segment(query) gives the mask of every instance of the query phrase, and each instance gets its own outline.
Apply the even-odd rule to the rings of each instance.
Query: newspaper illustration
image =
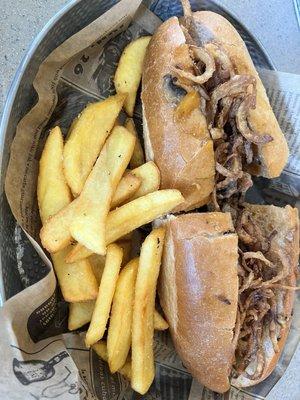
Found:
[[[25,399],[131,400],[135,399],[180,400],[242,400],[265,399],[283,376],[297,348],[300,337],[300,294],[296,295],[295,309],[291,330],[286,346],[278,364],[269,378],[255,387],[239,390],[233,387],[224,395],[213,393],[196,382],[185,368],[177,354],[168,333],[162,332],[155,334],[156,377],[148,393],[142,397],[133,392],[127,380],[119,374],[111,375],[106,363],[100,359],[94,351],[85,348],[83,331],[67,332],[67,305],[62,299],[51,264],[39,243],[40,222],[36,198],[36,184],[39,160],[49,129],[58,124],[65,135],[71,122],[87,103],[103,99],[114,93],[113,76],[122,51],[131,40],[144,35],[152,34],[162,20],[181,11],[176,2],[157,0],[152,4],[151,11],[139,0],[122,0],[116,4],[103,0],[103,10],[112,7],[85,28],[68,39],[48,56],[41,65],[33,84],[39,96],[38,102],[19,123],[11,150],[11,157],[7,172],[5,188],[8,201],[15,218],[26,234],[26,238],[43,261],[44,277],[6,302],[0,313],[2,324],[0,398]],[[265,85],[273,108],[281,126],[287,137],[291,151],[290,159],[281,177],[271,182],[258,179],[251,195],[260,202],[283,205],[288,203],[299,207],[300,176],[300,119],[300,77],[261,69],[260,74]],[[138,131],[142,132],[141,104],[137,103],[134,118]],[[22,260],[25,252],[19,239],[19,269],[22,269]],[[16,237],[22,236],[24,232],[16,231]]]

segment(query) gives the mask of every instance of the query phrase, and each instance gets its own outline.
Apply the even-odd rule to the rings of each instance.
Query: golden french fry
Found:
[[[123,126],[123,125],[120,119],[120,114],[116,119],[113,127],[119,126]]]
[[[110,191],[105,188],[106,178],[102,179],[103,171],[99,176],[95,175],[93,180],[89,177],[84,187],[84,192],[86,195],[82,201],[86,205],[81,208],[81,216],[76,215],[75,221],[70,225],[70,231],[73,238],[86,247],[98,254],[105,254],[106,249],[105,238],[105,229],[106,219],[109,209],[112,195],[116,189],[127,166],[132,155],[135,143],[135,137],[127,130],[124,127],[118,126],[114,128],[103,149],[106,151],[102,168],[107,170],[107,175],[104,174],[108,179],[107,189],[110,185]],[[100,213],[101,207],[105,212]],[[98,160],[101,158],[102,152],[101,153]]]
[[[113,373],[120,369],[125,364],[131,345],[131,334],[132,318],[134,294],[137,271],[139,264],[139,259],[137,258],[129,262],[122,270],[118,279],[115,291],[108,330],[107,341],[108,361],[111,373]]]
[[[62,157],[63,159],[63,137],[60,128],[57,126],[51,130],[44,147],[39,166],[39,171],[37,187],[37,196],[41,220],[44,225],[46,219],[55,214],[61,209],[70,203],[72,198],[70,190],[66,182],[63,172]]]
[[[86,335],[86,345],[89,347],[101,339],[104,334],[109,316],[112,301],[121,265],[122,261],[123,252],[122,248],[115,244],[112,244],[107,247],[107,251],[104,270],[102,276],[99,288],[98,296],[97,298],[90,325]]]
[[[105,256],[102,256],[97,254],[93,254],[88,257],[88,259],[90,262],[95,276],[98,283],[98,285],[100,285],[101,279],[105,265]],[[129,261],[131,257],[131,241],[129,240],[121,240],[116,243],[117,244],[122,248],[123,252],[122,266],[126,265]],[[68,256],[67,256],[65,261],[67,262]]]
[[[62,161],[63,149],[63,138],[60,129],[57,127],[51,131],[46,143],[41,157],[39,175],[37,188],[39,208],[43,224],[47,218],[60,211],[61,208],[68,205],[71,201],[71,194],[64,177]],[[51,255],[55,271],[65,300],[72,302],[90,300],[97,298],[98,286],[90,264],[87,260],[83,260],[77,263],[71,264],[66,264],[65,259],[66,254],[70,252],[71,246],[61,251]]]
[[[167,322],[157,310],[155,310],[154,313],[154,329],[157,330],[165,330],[169,328],[169,326]]]
[[[127,200],[132,197],[134,193],[138,190],[141,185],[141,179],[137,176],[134,175],[130,173],[125,173],[116,189],[116,190],[113,196],[110,208],[113,209],[119,206],[125,202]]]
[[[132,154],[135,142],[134,136],[127,130],[123,127],[116,127],[105,144],[96,163],[89,176],[79,197],[46,222],[40,233],[41,240],[44,247],[51,252],[55,252],[67,246],[71,241],[72,237],[92,251],[94,253],[104,255],[106,251],[105,236],[105,227],[107,214],[109,210],[112,194],[119,182],[128,164]]]
[[[68,263],[71,263],[76,262],[79,260],[85,259],[91,256],[93,256],[93,253],[88,249],[80,244],[77,243],[76,245],[72,247],[71,251],[67,254],[65,261]]]
[[[141,184],[137,191],[133,195],[130,200],[143,196],[147,194],[158,190],[160,185],[160,172],[154,161],[150,161],[131,171],[131,174],[141,179]]]
[[[100,340],[100,341],[93,345],[92,347],[93,349],[97,354],[100,358],[107,362],[108,361],[107,348],[106,343],[102,340]],[[126,361],[126,362],[121,369],[117,371],[119,373],[129,380],[130,382],[131,378],[131,359],[129,355]]]
[[[122,54],[114,78],[114,82],[117,93],[123,93],[128,94],[124,103],[124,109],[129,116],[133,115],[137,91],[141,80],[143,63],[144,58],[148,44],[151,38],[149,35],[138,39],[128,44]]]
[[[131,369],[132,371],[131,362],[131,358],[132,357],[128,356],[126,362],[117,372],[124,376],[124,377],[130,381],[131,381]]]
[[[161,216],[168,213],[178,205],[182,203],[184,199],[180,192],[175,189],[165,189],[163,190],[155,191],[132,201],[112,211],[108,215],[106,225],[106,244],[112,243],[137,228],[148,223]],[[67,258],[68,262],[74,262],[85,258],[91,255],[91,252],[83,246],[77,243],[72,249]]]
[[[95,300],[82,302],[74,303],[69,303],[69,309],[68,330],[75,330],[81,327],[91,321],[93,311],[95,304]],[[154,311],[154,330],[166,330],[169,326],[165,319],[161,316],[157,310]]]
[[[92,346],[92,349],[96,351],[100,358],[107,362],[108,361],[107,348],[106,342],[104,340],[100,340]]]
[[[74,196],[77,197],[81,192],[85,182],[92,169],[95,162],[104,144],[106,139],[110,133],[121,110],[126,96],[121,94],[110,97],[103,101],[89,104],[75,120],[72,125],[64,149],[63,160],[65,176]]]
[[[97,254],[104,255],[106,251],[105,238],[105,226],[107,215],[109,211],[113,190],[108,167],[107,166],[108,151],[105,144],[98,159],[85,184],[80,196],[73,203],[77,202],[74,212],[70,221],[69,230],[70,235],[78,242],[82,244]]]
[[[127,118],[127,119],[124,126],[127,129],[132,133],[134,134],[136,138],[136,142],[132,157],[129,164],[131,169],[137,168],[138,167],[145,163],[145,161],[143,149],[139,138],[132,118]]]
[[[85,301],[87,302],[70,303],[69,306],[68,328],[70,330],[75,330],[83,326],[89,322],[90,322],[95,304],[95,301]]]
[[[109,213],[107,220],[106,238],[107,244],[112,243],[119,239],[121,237],[139,227],[153,221],[155,219],[169,212],[185,200],[179,191],[175,189],[166,189],[164,190],[156,191],[134,200]]]
[[[132,376],[131,385],[134,390],[141,394],[146,393],[154,379],[155,373],[153,345],[154,321],[156,286],[160,268],[164,240],[165,232],[165,228],[156,228],[147,237],[142,245],[136,282],[133,312],[132,329]]]
[[[93,272],[96,278],[99,287],[101,280],[105,264],[105,256],[103,256],[96,254],[92,254],[88,259],[92,267]],[[65,261],[67,262],[68,254]]]
[[[78,258],[79,260],[83,259],[88,258],[91,263],[94,273],[98,282],[100,283],[101,278],[103,271],[105,263],[105,256],[101,256],[96,254],[92,254],[89,250],[82,246],[77,246],[72,248],[76,251],[71,251],[67,255],[65,260],[67,263],[71,263]],[[129,261],[131,256],[132,244],[130,236],[126,235],[116,242],[123,250],[123,258],[122,265],[125,265]]]
[[[87,259],[79,261],[75,263],[65,263],[65,257],[70,250],[70,246],[51,255],[54,267],[59,283],[64,299],[69,302],[78,302],[96,299],[98,292],[98,286],[97,281],[94,275],[92,267],[90,263]]]

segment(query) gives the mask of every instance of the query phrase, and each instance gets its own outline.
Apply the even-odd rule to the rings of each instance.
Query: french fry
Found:
[[[41,220],[43,224],[51,216],[57,213],[61,209],[70,203],[72,198],[70,190],[66,182],[63,172],[62,158],[63,156],[63,137],[60,128],[57,126],[51,130],[46,142],[44,148],[39,165],[39,171],[37,187],[37,196]]]
[[[70,246],[51,255],[54,267],[60,286],[64,299],[69,302],[78,302],[96,299],[98,292],[98,286],[97,281],[94,275],[92,267],[89,261],[86,258],[75,263],[65,263],[65,257],[70,250]]]
[[[147,237],[142,245],[136,282],[133,312],[132,329],[132,374],[131,385],[134,390],[141,394],[146,393],[154,379],[155,373],[153,345],[154,321],[156,286],[160,268],[164,240],[165,232],[165,228],[155,228]]]
[[[71,223],[70,230],[71,234],[74,239],[94,252],[101,255],[105,254],[106,249],[105,238],[105,229],[106,219],[109,209],[112,195],[116,189],[127,166],[132,155],[135,143],[135,137],[129,131],[119,126],[114,128],[103,149],[107,149],[104,158],[104,164],[102,168],[107,171],[107,176],[110,182],[110,192],[105,190],[106,174],[103,180],[103,171],[99,176],[95,175],[93,180],[88,179],[84,187],[84,192],[86,195],[83,200],[81,195],[80,197],[85,206],[81,205],[81,216],[76,216],[75,221]],[[103,213],[99,213],[102,207]],[[99,157],[101,158],[102,151]]]
[[[104,144],[106,139],[110,133],[121,110],[126,96],[121,94],[110,97],[103,101],[89,104],[75,120],[72,125],[64,148],[63,160],[65,176],[74,196],[77,197],[81,192],[85,182],[92,169],[95,162]]]
[[[93,272],[96,278],[99,287],[101,280],[105,264],[105,256],[103,256],[96,254],[92,254],[88,259],[92,267]]]
[[[124,126],[128,130],[135,135],[136,139],[135,147],[133,153],[132,157],[129,164],[131,169],[137,168],[138,167],[145,163],[144,152],[135,127],[134,122],[132,118],[127,118],[127,119]]]
[[[68,326],[69,330],[74,330],[79,328],[87,323],[91,321],[93,310],[95,305],[95,301],[85,301],[87,302],[71,303],[69,309],[69,319]],[[100,284],[105,264],[105,256],[101,256],[96,254],[92,254],[88,259],[97,282],[97,288],[94,284],[93,289],[95,298],[98,293],[98,288]],[[117,242],[117,244],[123,249],[123,254],[122,265],[126,265],[130,261],[131,245],[131,241],[127,240]],[[69,272],[69,268],[67,268],[66,272]],[[76,272],[76,267],[74,270],[73,272]]]
[[[70,303],[69,308],[68,330],[75,330],[81,327],[91,321],[93,310],[95,306],[95,300],[82,302],[74,303]],[[165,320],[156,309],[154,312],[154,330],[165,330],[169,328],[168,324]]]
[[[150,161],[133,170],[132,169],[131,174],[141,179],[141,184],[137,191],[133,195],[130,200],[143,196],[147,194],[155,191],[159,189],[160,183],[160,172],[154,161]]]
[[[100,358],[107,362],[108,361],[107,348],[106,342],[104,340],[100,340],[92,346],[92,349],[98,354]]]
[[[62,161],[63,157],[63,138],[60,129],[57,127],[50,132],[43,151],[40,162],[39,174],[37,187],[38,201],[41,218],[43,224],[52,215],[56,214],[63,207],[67,206],[71,201],[71,194],[64,177]],[[65,300],[72,302],[90,300],[97,298],[98,286],[90,264],[86,259],[79,262],[71,264],[66,264],[65,259],[66,254],[70,253],[71,245],[65,249],[61,251],[51,255],[55,271]]]
[[[70,303],[69,306],[68,328],[70,331],[78,329],[83,326],[89,322],[90,322],[95,304],[95,301],[85,301],[87,302]]]
[[[105,265],[105,261],[106,257],[96,254],[93,254],[87,258],[90,262],[95,276],[99,285],[101,281],[101,279]],[[122,266],[126,265],[129,261],[131,257],[131,241],[129,240],[121,240],[116,243],[117,244],[122,248],[123,252]],[[67,256],[66,259],[67,261]]]
[[[104,334],[109,316],[112,301],[122,261],[123,252],[122,248],[115,244],[112,244],[107,247],[107,252],[104,269],[101,280],[98,294],[90,325],[86,335],[86,345],[89,347],[94,344],[102,338]]]
[[[134,136],[127,130],[123,127],[116,127],[105,144],[96,163],[89,176],[79,197],[46,222],[41,231],[40,235],[43,246],[50,252],[55,252],[60,250],[70,244],[72,237],[92,251],[94,253],[104,255],[106,251],[105,236],[105,227],[107,214],[109,210],[112,194],[119,182],[128,164],[132,154],[135,142]]]
[[[117,372],[124,376],[127,380],[131,381],[131,369],[132,371],[131,362],[131,358],[132,357],[128,356],[126,362]]]
[[[155,219],[169,212],[179,204],[183,202],[184,198],[178,190],[174,189],[165,189],[148,194],[132,201],[109,213],[107,220],[106,240],[107,244],[112,243],[119,239],[121,237],[139,227],[153,221]]]
[[[81,194],[70,206],[76,203],[72,217],[69,226],[69,234],[78,242],[82,244],[97,254],[104,255],[106,251],[105,238],[105,228],[106,218],[109,211],[113,189],[107,162],[108,154],[107,146],[105,145],[102,150],[98,159],[85,184]]]
[[[93,345],[92,347],[93,349],[97,354],[100,358],[107,362],[108,361],[107,348],[106,343],[102,340],[100,340],[100,341]],[[128,355],[126,362],[120,370],[116,371],[119,373],[129,380],[130,382],[131,378],[131,359]]]
[[[93,256],[93,254],[90,250],[78,243],[76,245],[72,247],[71,251],[66,255],[66,260],[65,258],[66,263],[73,263],[87,258],[91,256]]]
[[[141,185],[142,181],[139,177],[134,175],[130,173],[125,173],[116,189],[116,190],[113,196],[110,208],[113,209],[119,206],[125,202],[127,200],[132,197],[134,193],[138,190]]]
[[[169,328],[169,326],[167,322],[157,310],[155,310],[154,313],[154,329],[157,330],[165,330]]]
[[[109,244],[114,242],[128,233],[141,226],[153,221],[155,219],[169,212],[185,200],[179,191],[175,189],[165,189],[163,190],[155,191],[132,201],[110,212],[108,215],[106,223],[106,243]],[[78,244],[73,246],[71,251],[67,258],[67,262],[74,262],[85,258],[91,255],[91,252],[83,246]]]
[[[134,294],[137,271],[139,264],[138,257],[129,262],[122,270],[118,279],[114,296],[108,330],[107,341],[108,362],[111,372],[113,373],[117,371],[125,364],[131,345],[131,334],[132,318]]]
[[[150,36],[144,36],[130,43],[124,50],[120,58],[118,66],[114,78],[114,82],[117,93],[128,94],[124,103],[124,109],[129,116],[132,116],[135,104],[137,92],[140,82],[142,74],[143,61],[146,51],[146,49],[151,38]]]

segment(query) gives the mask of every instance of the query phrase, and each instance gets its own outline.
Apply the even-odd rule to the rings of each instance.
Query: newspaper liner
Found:
[[[37,242],[40,225],[36,200],[36,183],[39,159],[49,128],[59,123],[65,133],[72,120],[87,102],[105,98],[114,92],[112,77],[122,50],[128,42],[139,36],[152,33],[161,22],[158,18],[141,4],[141,0],[122,0],[88,26],[67,40],[50,54],[40,67],[34,82],[34,86],[39,96],[39,101],[29,113],[20,121],[11,150],[11,156],[6,178],[6,194],[15,218],[26,232],[33,245],[49,268],[49,274],[40,281],[6,302],[0,313],[2,322],[2,373],[0,377],[0,398],[29,399],[61,398],[66,399],[133,399],[137,398],[124,378],[118,374],[110,375],[106,364],[92,351],[86,349],[83,341],[84,333],[62,333],[53,337],[53,332],[63,332],[66,316],[58,316],[56,280],[51,263]],[[144,399],[178,399],[182,400],[209,399],[234,399],[239,400],[264,399],[273,387],[272,393],[276,393],[276,383],[284,373],[298,345],[300,334],[300,299],[298,294],[295,305],[295,311],[290,335],[282,356],[275,370],[267,380],[253,388],[241,391],[233,388],[224,396],[213,393],[200,385],[189,375],[176,354],[168,333],[155,333],[156,379]],[[260,71],[273,107],[281,126],[286,133],[292,152],[287,166],[281,177],[270,182],[259,181],[256,189],[252,191],[252,198],[282,204],[286,203],[299,204],[300,185],[298,176],[300,172],[300,126],[298,117],[300,110],[300,77],[271,71]],[[134,118],[141,127],[141,109],[138,105]],[[62,100],[68,98],[68,102],[62,107]]]

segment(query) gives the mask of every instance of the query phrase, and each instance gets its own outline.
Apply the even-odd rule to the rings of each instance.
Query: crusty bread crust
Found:
[[[238,292],[237,261],[238,257],[237,248],[237,236],[234,232],[230,214],[226,213],[194,213],[171,218],[165,222],[167,230],[159,286],[159,294],[162,307],[169,323],[171,333],[176,349],[184,364],[194,377],[207,387],[218,392],[226,392],[229,388],[229,375],[234,353],[234,348],[232,344],[233,332],[236,319]]]
[[[147,159],[154,160],[161,172],[161,188],[178,188],[186,200],[175,211],[187,210],[206,204],[213,189],[215,169],[213,144],[210,138],[205,119],[200,110],[196,108],[181,124],[176,119],[174,113],[177,105],[166,85],[166,76],[170,74],[172,67],[179,63],[188,65],[191,61],[186,50],[181,46],[185,44],[185,38],[179,25],[178,19],[174,16],[160,26],[150,41],[146,54],[143,74],[142,93],[144,128],[144,137]]]
[[[266,236],[270,235],[273,230],[277,230],[277,234],[272,241],[272,245],[267,257],[275,263],[279,262],[278,257],[278,251],[282,251],[289,264],[290,274],[283,283],[288,286],[296,286],[296,280],[297,268],[299,253],[299,221],[298,210],[289,206],[282,208],[273,206],[259,205],[252,205],[248,204],[246,208],[250,211],[254,221],[258,223]],[[259,380],[250,380],[244,377],[239,377],[236,379],[232,379],[232,385],[239,387],[246,387],[255,385],[267,378],[275,368],[284,346],[289,333],[292,312],[294,300],[295,292],[291,290],[277,290],[277,301],[278,307],[286,316],[290,317],[284,327],[280,330],[279,335],[280,339],[278,342],[279,352],[275,353],[272,346],[265,340],[266,365],[263,374]]]
[[[230,23],[230,22],[220,15],[209,11],[202,11],[194,13],[194,18],[198,23],[203,25],[214,35],[216,40],[221,43],[234,64],[238,74],[248,74],[254,76],[257,81],[257,101],[255,110],[250,110],[249,121],[250,125],[260,134],[269,134],[273,137],[273,141],[258,148],[258,153],[261,163],[261,168],[255,172],[256,174],[264,177],[271,178],[279,176],[286,164],[289,153],[287,143],[271,107],[265,89],[257,72],[244,42],[237,31]]]
[[[222,393],[229,389],[229,376],[235,350],[232,345],[232,333],[236,318],[238,293],[237,258],[238,242],[229,213],[194,213],[177,216],[171,216],[167,219],[158,221],[166,226],[166,238],[158,290],[161,304],[169,324],[171,333],[176,349],[184,364],[194,377],[210,389]],[[245,207],[251,212],[253,218],[259,225],[265,235],[269,235],[274,229],[278,232],[272,241],[270,250],[267,257],[275,263],[279,262],[278,252],[282,252],[288,261],[290,274],[283,283],[289,286],[295,286],[299,247],[299,222],[297,209],[288,206],[284,208],[249,204]],[[241,377],[231,380],[231,384],[238,387],[252,386],[264,380],[274,369],[282,351],[289,332],[294,298],[294,291],[277,289],[278,312],[290,317],[279,333],[279,352],[275,354],[269,339],[265,338],[264,345],[266,356],[266,364],[262,377],[256,381]]]
[[[184,57],[184,52],[176,51],[186,42],[177,17],[172,17],[161,25],[153,36],[148,47],[145,59],[143,75],[142,93],[144,129],[144,136],[147,158],[155,161],[161,171],[161,188],[175,188],[181,191],[186,200],[175,211],[190,210],[206,204],[213,189],[215,169],[213,147],[206,125],[203,121],[203,116],[199,110],[195,110],[192,115],[180,124],[174,117],[175,104],[169,98],[165,84],[165,77],[171,73],[171,68],[180,63],[185,64],[189,62]],[[263,146],[257,146],[257,157],[261,166],[254,165],[250,170],[252,174],[264,176],[270,178],[279,176],[286,164],[289,152],[286,141],[271,107],[263,85],[254,66],[244,42],[233,26],[224,18],[220,15],[209,11],[194,12],[194,18],[201,26],[202,32],[206,32],[207,39],[219,42],[224,48],[234,64],[238,74],[249,74],[255,77],[257,81],[257,102],[255,110],[250,110],[249,123],[259,134],[269,134],[273,137],[273,141]]]

